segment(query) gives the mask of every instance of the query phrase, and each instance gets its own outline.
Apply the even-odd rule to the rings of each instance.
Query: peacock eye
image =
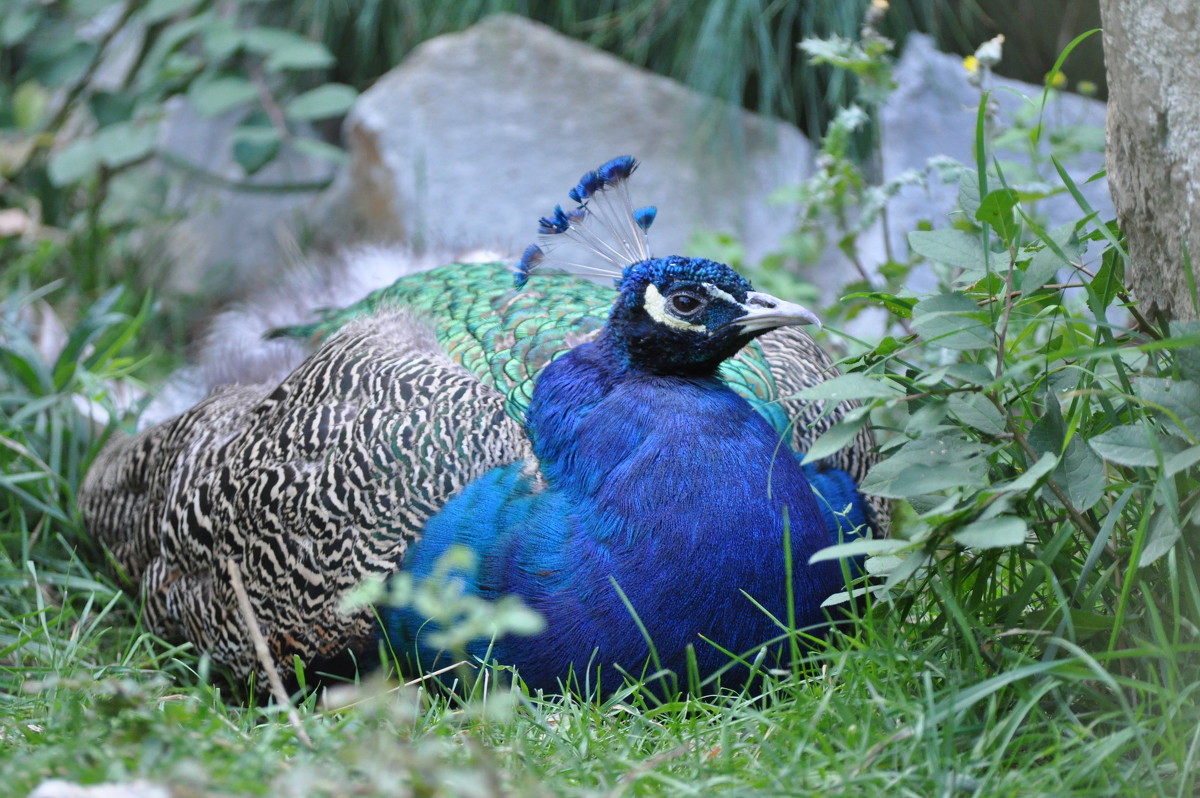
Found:
[[[689,294],[682,293],[674,295],[670,299],[670,305],[672,310],[681,315],[689,315],[695,312],[703,304],[701,299]]]

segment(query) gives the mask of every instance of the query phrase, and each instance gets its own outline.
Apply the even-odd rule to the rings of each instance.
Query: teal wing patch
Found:
[[[401,279],[346,308],[327,312],[314,324],[277,330],[272,335],[306,338],[318,343],[349,321],[387,306],[406,306],[431,322],[441,345],[451,359],[505,396],[508,416],[523,422],[537,375],[552,359],[595,336],[605,323],[615,291],[572,275],[552,273],[537,274],[523,290],[512,287],[512,266],[499,263],[452,264]],[[790,420],[762,345],[757,340],[721,367],[720,377],[738,393],[749,400],[781,435],[789,434]]]

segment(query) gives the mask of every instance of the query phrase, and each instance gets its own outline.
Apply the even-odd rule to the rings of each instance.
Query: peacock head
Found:
[[[619,295],[613,306],[605,334],[611,345],[635,367],[655,373],[686,374],[711,372],[757,336],[783,325],[821,324],[814,314],[801,306],[753,290],[749,281],[726,265],[705,259],[673,256],[642,261],[627,266],[618,284]]]
[[[522,288],[533,272],[548,264],[586,274],[613,276],[618,293],[602,338],[629,366],[654,373],[688,375],[714,372],[720,364],[757,336],[784,325],[821,324],[815,315],[805,308],[753,290],[749,281],[726,265],[705,259],[674,256],[651,258],[646,235],[657,214],[655,207],[632,208],[626,182],[638,164],[631,156],[621,156],[584,175],[568,195],[579,204],[569,212],[557,206],[553,214],[539,221],[541,244],[529,246],[516,269],[515,284]],[[591,265],[547,256],[554,246],[571,241],[603,259],[604,265]]]

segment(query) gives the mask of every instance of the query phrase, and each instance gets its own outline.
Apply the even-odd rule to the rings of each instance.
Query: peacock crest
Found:
[[[557,205],[550,216],[540,218],[538,223],[539,243],[528,246],[516,267],[514,283],[522,289],[534,272],[549,267],[584,275],[620,278],[628,265],[651,258],[647,234],[657,215],[656,206],[633,207],[627,183],[639,164],[632,156],[619,156],[584,174],[567,195],[578,204],[570,212]],[[601,259],[597,265],[554,256],[568,240]]]

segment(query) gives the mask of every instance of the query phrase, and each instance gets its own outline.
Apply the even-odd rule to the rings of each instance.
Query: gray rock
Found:
[[[909,35],[895,73],[899,86],[882,109],[881,118],[883,170],[887,179],[909,170],[925,170],[929,158],[946,155],[967,165],[974,165],[973,147],[980,91],[967,83],[961,57],[936,51],[932,38],[918,33]],[[925,219],[937,228],[948,227],[957,196],[957,184],[940,184],[934,175],[928,187],[914,185],[903,188],[888,207],[889,242],[895,253],[907,253],[906,235]],[[1064,125],[1091,125],[1102,143],[1105,118],[1105,103],[1063,92],[1046,104],[1044,141]],[[1113,218],[1113,211],[1106,181],[1084,182],[1104,166],[1103,152],[1084,152],[1063,164],[1101,219]],[[1029,112],[1028,103],[1040,103],[1042,87],[993,76],[989,85],[992,100],[998,104],[1001,123],[1019,112]],[[1041,201],[1037,209],[1051,228],[1080,218],[1084,215],[1070,195],[1064,194]],[[863,259],[873,267],[885,261],[882,231],[878,228],[863,240]],[[1004,162],[1029,165],[1029,154],[1003,148],[995,154]],[[932,274],[918,274],[912,287],[924,291],[932,287]],[[1050,186],[1062,186],[1051,166],[1043,176]],[[1011,181],[1019,175],[1011,165],[1005,171]]]
[[[415,248],[481,246],[517,253],[535,238],[536,220],[558,204],[571,205],[566,193],[584,171],[616,155],[633,154],[643,162],[633,187],[634,203],[661,206],[650,240],[654,253],[683,252],[690,234],[697,229],[730,232],[744,241],[751,260],[773,250],[792,227],[791,215],[765,202],[773,189],[802,181],[811,171],[812,147],[794,126],[718,104],[667,78],[657,76],[521,17],[499,14],[463,32],[427,41],[360,98],[344,129],[353,160],[318,211],[321,239],[343,242],[356,240],[401,241]],[[733,114],[744,150],[716,141],[706,131],[728,130],[719,114]]]

